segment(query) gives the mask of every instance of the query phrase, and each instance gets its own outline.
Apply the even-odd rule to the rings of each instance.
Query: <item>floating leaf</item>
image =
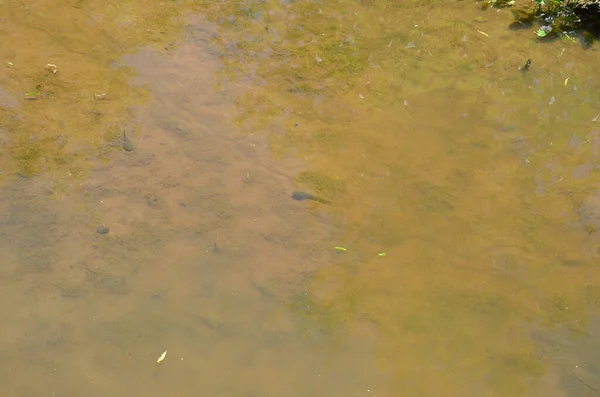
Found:
[[[165,358],[167,353],[167,350],[165,350],[157,360],[157,364],[158,363],[162,362]]]

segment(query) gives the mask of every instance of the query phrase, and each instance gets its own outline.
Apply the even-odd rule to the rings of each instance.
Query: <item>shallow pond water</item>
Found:
[[[511,10],[482,9],[477,2],[365,1],[309,2],[271,1],[79,1],[69,5],[49,0],[24,3],[6,0],[0,3],[2,34],[0,88],[0,285],[4,323],[0,336],[5,364],[0,379],[8,395],[223,396],[594,396],[600,393],[598,354],[600,196],[597,171],[600,129],[599,51],[568,40],[540,43],[530,29],[510,29]],[[293,192],[308,193],[319,200],[293,200]]]

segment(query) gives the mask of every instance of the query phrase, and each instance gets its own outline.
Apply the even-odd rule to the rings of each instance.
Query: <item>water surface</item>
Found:
[[[483,10],[475,3],[369,2],[79,2],[73,7],[47,0],[23,4],[8,1],[0,6],[3,33],[10,44],[0,49],[5,68],[0,76],[0,232],[2,312],[6,314],[1,336],[5,365],[0,380],[9,395],[270,396],[593,396],[598,394],[598,277],[600,205],[596,171],[599,140],[598,52],[570,41],[538,42],[530,30],[510,30],[511,11]],[[302,190],[330,202],[294,201],[289,195]],[[133,141],[134,151],[122,150],[122,131]],[[525,74],[518,69],[531,57],[533,66]],[[155,361],[167,349],[165,361]]]

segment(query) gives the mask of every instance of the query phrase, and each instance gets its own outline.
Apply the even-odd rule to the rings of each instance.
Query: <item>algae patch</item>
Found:
[[[297,182],[309,187],[320,195],[331,197],[335,197],[340,195],[345,192],[345,186],[343,182],[332,178],[316,171],[303,171],[297,178]]]
[[[96,2],[81,2],[75,7],[56,0],[24,3],[9,2],[2,5],[6,32],[12,32],[0,50],[0,56],[5,62],[5,77],[2,82],[2,90],[19,100],[19,105],[0,108],[5,145],[0,161],[3,179],[17,175],[30,176],[44,172],[50,173],[55,181],[74,186],[71,179],[84,177],[85,173],[80,171],[91,168],[91,160],[108,152],[112,146],[117,126],[128,122],[133,115],[129,111],[133,105],[143,104],[149,97],[147,90],[131,85],[136,71],[126,67],[113,67],[117,59],[147,45],[162,49],[178,38],[183,30],[182,16],[191,12],[194,1],[159,3],[151,4],[139,1],[105,1],[100,8]],[[31,23],[31,15],[36,15],[36,24]],[[60,144],[59,137],[67,144]]]

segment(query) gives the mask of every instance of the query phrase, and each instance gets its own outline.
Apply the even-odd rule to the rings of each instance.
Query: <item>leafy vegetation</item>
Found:
[[[511,27],[516,28],[529,28],[535,23],[540,24],[535,34],[540,38],[552,38],[565,37],[575,40],[575,36],[580,38],[584,46],[589,46],[597,40],[600,34],[600,0],[531,0],[531,6],[519,8],[515,0],[486,0],[484,7],[491,7],[500,8],[513,7],[515,21]]]

